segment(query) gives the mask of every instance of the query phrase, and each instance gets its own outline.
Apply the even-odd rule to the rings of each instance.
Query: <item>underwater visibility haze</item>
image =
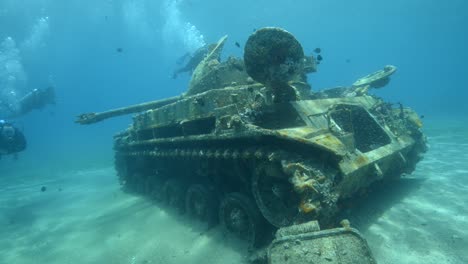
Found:
[[[397,69],[383,88],[368,90],[376,98],[381,98],[397,109],[409,107],[417,113],[415,118],[423,123],[421,130],[427,140],[427,150],[415,167],[398,179],[358,190],[359,195],[339,204],[339,217],[347,219],[364,237],[377,263],[468,263],[468,195],[468,103],[468,49],[468,2],[462,0],[438,1],[406,0],[382,1],[360,0],[215,1],[211,0],[38,0],[0,0],[0,118],[13,126],[27,140],[23,150],[0,153],[0,263],[249,263],[251,246],[229,235],[219,226],[210,229],[170,208],[121,187],[131,180],[121,176],[119,161],[119,146],[134,135],[121,134],[135,120],[135,126],[143,124],[142,119],[133,119],[135,113],[107,119],[92,125],[81,125],[75,122],[80,114],[98,112],[178,96],[190,96],[189,85],[196,66],[214,47],[209,45],[228,35],[219,58],[222,62],[231,57],[243,58],[249,36],[265,27],[277,27],[287,30],[301,43],[305,56],[313,56],[317,72],[307,72],[307,80],[313,94],[324,94],[327,89],[350,86],[361,77],[393,64]],[[384,144],[376,141],[360,148],[374,150]],[[396,125],[381,114],[387,125],[383,129],[393,130]],[[271,188],[277,196],[284,196],[284,190],[275,185]],[[209,97],[208,102],[196,101],[200,106],[223,100]],[[404,142],[403,136],[394,135],[389,141]],[[380,165],[384,173],[396,164]],[[230,129],[236,125],[234,118],[225,124]],[[153,155],[174,155],[161,152],[155,147]],[[196,136],[204,129],[190,127]],[[244,98],[240,90],[235,96],[237,101]],[[362,126],[363,130],[375,132],[374,128]],[[153,164],[152,171],[165,170]],[[244,115],[254,119],[256,115],[249,112]],[[195,173],[203,175],[204,165]],[[399,153],[403,160],[412,156]],[[163,136],[174,130],[160,131]],[[216,122],[208,118],[204,125]]]

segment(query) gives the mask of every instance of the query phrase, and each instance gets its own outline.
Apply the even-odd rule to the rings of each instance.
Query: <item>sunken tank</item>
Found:
[[[130,127],[115,136],[115,166],[120,182],[125,189],[155,199],[184,212],[190,217],[213,224],[220,222],[227,230],[257,246],[265,246],[274,239],[266,234],[278,229],[276,237],[267,250],[270,263],[281,263],[282,256],[293,256],[294,252],[282,252],[290,247],[277,246],[282,241],[291,240],[291,232],[302,240],[307,238],[299,233],[315,233],[314,239],[327,239],[328,235],[320,234],[318,223],[329,228],[337,225],[340,202],[352,198],[375,182],[397,178],[403,174],[412,172],[426,149],[425,138],[421,131],[422,123],[414,111],[401,105],[394,106],[367,92],[372,88],[380,88],[386,85],[396,68],[390,65],[357,81],[353,85],[316,92],[311,91],[305,75],[316,70],[315,58],[305,56],[300,43],[287,31],[277,28],[263,28],[252,34],[245,45],[244,59],[230,57],[222,63],[219,59],[226,37],[222,38],[195,70],[187,92],[180,96],[96,114],[83,114],[78,118],[78,123],[92,123],[113,116],[139,111]],[[374,263],[370,253],[363,252],[358,262],[354,259],[337,263]],[[335,235],[341,232],[358,232],[345,225],[340,230],[327,233]],[[306,259],[301,254],[294,263],[305,263]],[[356,235],[358,242],[367,246],[360,236]],[[309,247],[316,247],[322,242],[315,241]],[[334,263],[327,258],[323,263]]]

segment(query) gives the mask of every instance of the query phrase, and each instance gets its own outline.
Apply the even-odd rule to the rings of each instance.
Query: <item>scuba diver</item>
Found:
[[[189,53],[184,54],[181,58],[178,59],[178,63],[182,63],[187,59],[185,58],[189,58],[186,64],[182,67],[174,71],[173,75],[173,79],[176,79],[179,73],[188,72],[192,73],[201,61],[215,48],[217,44],[213,43],[214,44],[208,44],[201,47],[195,51],[192,55]]]
[[[13,111],[10,106],[10,114],[6,116],[9,118],[14,117],[21,116],[28,113],[33,110],[37,109],[41,109],[50,104],[55,104],[55,92],[54,87],[50,86],[44,89],[34,89],[21,98],[18,102],[19,107]]]
[[[15,127],[10,123],[4,120],[0,120],[0,159],[3,155],[7,155],[11,154],[15,155],[15,159],[17,153],[25,150],[27,145],[26,140],[23,133],[19,129]]]
[[[24,115],[36,109],[41,109],[50,104],[55,104],[55,94],[54,87],[50,86],[44,89],[34,89],[17,101],[17,107],[0,101],[0,116],[7,118],[12,118]],[[25,150],[27,145],[26,139],[22,131],[16,127],[10,122],[0,119],[0,156],[5,155],[13,154],[15,158],[18,152]]]
[[[53,86],[50,86],[44,89],[34,89],[29,92],[15,103],[16,106],[7,103],[0,100],[0,116],[7,118],[13,118],[24,115],[36,109],[41,109],[45,107],[49,104],[55,104],[55,91]]]

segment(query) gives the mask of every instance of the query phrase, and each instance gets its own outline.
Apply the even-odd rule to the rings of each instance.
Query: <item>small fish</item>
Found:
[[[119,53],[123,52],[123,49],[119,47],[120,48],[118,48],[115,50]]]
[[[48,189],[47,188],[46,186],[42,186],[40,190],[42,191],[40,192],[44,192]]]
[[[352,61],[350,59],[346,59],[345,61],[346,63],[350,63]]]
[[[321,48],[315,48],[313,51],[316,53],[320,53],[321,52]]]
[[[240,44],[237,42],[235,42],[235,46],[239,48],[240,48]]]
[[[421,115],[420,118],[423,119],[426,117],[423,115]]]
[[[254,32],[258,29],[255,28],[253,28],[253,32]]]
[[[323,57],[321,55],[317,55],[317,61],[320,61],[318,62],[322,61]]]

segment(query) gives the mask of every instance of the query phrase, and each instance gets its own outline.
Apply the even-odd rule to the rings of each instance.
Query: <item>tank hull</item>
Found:
[[[240,193],[252,200],[265,220],[274,227],[282,227],[313,220],[332,225],[339,210],[339,202],[365,190],[374,182],[398,177],[413,170],[425,149],[425,139],[419,128],[421,120],[413,118],[417,114],[410,109],[393,109],[380,99],[369,95],[352,97],[304,100],[269,104],[264,87],[260,85],[247,85],[210,91],[137,115],[132,126],[115,137],[116,165],[120,180],[125,187],[146,195],[158,194],[157,186],[163,186],[165,181],[177,179],[186,187],[195,184],[203,184],[216,191],[216,197],[220,201],[229,193]],[[268,102],[260,108],[255,108],[255,98],[262,98]]]

